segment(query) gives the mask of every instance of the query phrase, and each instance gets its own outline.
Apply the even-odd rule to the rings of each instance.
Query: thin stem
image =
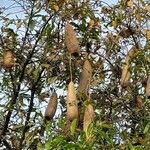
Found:
[[[70,53],[69,62],[70,74],[71,82],[72,80],[72,66],[71,59],[71,55]]]
[[[8,150],[12,150],[12,148],[10,144],[5,140],[7,139],[3,139],[3,142],[4,144]]]
[[[38,87],[39,86],[37,86],[42,76],[42,74],[44,70],[44,68],[41,69],[43,70],[41,70],[37,79],[36,82],[35,81],[31,89],[31,96],[30,103],[28,109],[27,115],[24,127],[22,134],[22,135],[19,145],[19,150],[23,149],[22,148],[22,145],[25,138],[25,134],[28,130],[28,126],[30,118],[31,113],[34,105],[33,100],[34,102],[34,96],[36,91]]]
[[[43,32],[46,26],[50,20],[53,16],[52,14],[47,21],[45,23],[41,29],[39,33],[39,35],[37,39],[31,52],[29,52],[29,55],[28,55],[26,60],[24,64],[23,65],[20,75],[18,85],[17,84],[16,89],[11,101],[10,106],[10,108],[13,108],[9,110],[6,116],[5,123],[4,122],[4,127],[0,135],[0,138],[2,138],[2,136],[5,136],[8,126],[10,119],[14,106],[14,105],[17,101],[18,96],[20,91],[22,80],[23,82],[24,74],[26,67],[31,59],[35,51],[36,47],[38,43],[41,38]]]
[[[91,94],[89,90],[90,90],[91,81],[91,77],[89,78],[88,89],[88,95],[89,101],[91,98]]]

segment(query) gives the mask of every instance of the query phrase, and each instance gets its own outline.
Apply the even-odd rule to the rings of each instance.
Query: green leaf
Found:
[[[30,29],[33,30],[35,28],[36,22],[35,20],[31,20],[29,26]]]
[[[37,146],[37,150],[44,150],[45,149],[44,146],[45,148],[44,144],[38,143]]]
[[[40,69],[38,68],[34,70],[33,73],[33,79],[36,80],[37,80],[37,77],[38,79]]]
[[[148,123],[147,124],[144,129],[144,132],[143,133],[145,134],[149,131],[150,127],[150,122]]]
[[[41,7],[41,2],[39,1],[38,0],[35,6],[38,11]]]
[[[70,127],[71,135],[74,135],[75,133],[77,123],[77,119],[74,119],[72,122]]]
[[[129,150],[135,150],[132,144],[129,142],[128,144]]]

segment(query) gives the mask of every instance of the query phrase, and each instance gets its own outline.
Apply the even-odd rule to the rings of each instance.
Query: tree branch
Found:
[[[39,81],[40,81],[42,74],[44,70],[44,68],[42,68],[41,72],[40,72],[36,82],[32,85],[31,92],[31,97],[29,106],[26,119],[24,127],[22,134],[22,135],[19,145],[19,150],[23,149],[22,148],[22,145],[25,138],[25,134],[28,130],[28,126],[30,118],[31,113],[34,105],[33,100],[34,102],[34,97],[36,90],[38,87],[37,86]]]
[[[8,150],[12,150],[12,148],[10,144],[4,139],[2,140],[7,149]]]
[[[16,89],[10,104],[10,108],[11,108],[8,112],[6,116],[5,123],[4,122],[4,127],[0,136],[1,139],[3,135],[4,136],[5,136],[8,126],[10,119],[14,106],[15,102],[16,103],[20,90],[21,84],[23,80],[26,67],[27,66],[35,51],[37,44],[39,41],[46,26],[53,16],[54,15],[51,15],[42,27],[39,32],[39,34],[37,40],[36,40],[33,48],[31,52],[29,52],[29,55],[28,55],[26,60],[24,64],[23,65],[21,73],[19,79],[18,86],[16,86]]]

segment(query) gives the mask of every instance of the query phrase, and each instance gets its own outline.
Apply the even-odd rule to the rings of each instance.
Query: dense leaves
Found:
[[[0,72],[0,146],[4,149],[15,149],[19,150],[24,149],[70,150],[113,149],[131,150],[150,149],[150,104],[149,95],[145,92],[150,90],[150,86],[147,80],[150,75],[150,3],[145,0],[121,0],[111,6],[104,1],[96,0],[32,0],[10,0],[10,6],[0,7],[0,55],[1,59]],[[73,121],[67,120],[66,115],[67,109],[66,99],[68,85],[70,81],[74,83],[79,115]],[[74,37],[78,45],[79,56],[75,57],[70,55],[67,48],[65,36],[65,25],[69,23],[74,32]],[[56,113],[54,118],[50,121],[45,120],[44,113],[49,101],[50,97],[55,90],[58,95],[58,104]],[[94,117],[86,129],[86,133],[83,129],[83,120],[86,107],[92,104],[94,111]],[[84,63],[87,59],[90,63],[91,72],[88,79],[84,78],[89,72],[85,70]],[[123,85],[122,80],[125,81],[123,74],[125,71],[129,74],[127,84]],[[85,93],[79,92],[82,86],[87,88]],[[7,57],[6,52],[12,55]],[[86,82],[81,85],[81,80]],[[123,69],[127,65],[127,71]],[[91,137],[87,139],[87,134]]]

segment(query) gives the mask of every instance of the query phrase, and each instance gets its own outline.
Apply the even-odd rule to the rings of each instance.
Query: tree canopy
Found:
[[[38,150],[93,150],[102,149],[107,150],[111,149],[130,150],[148,150],[150,147],[150,50],[150,4],[147,0],[119,0],[116,4],[111,5],[104,0],[9,0],[12,4],[7,7],[0,7],[0,58],[1,56],[0,68],[0,147],[4,149],[17,150],[25,149]]]

